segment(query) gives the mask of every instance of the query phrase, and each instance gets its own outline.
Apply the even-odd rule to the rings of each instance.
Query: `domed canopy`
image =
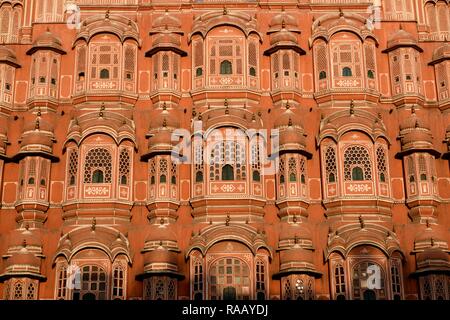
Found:
[[[172,225],[166,225],[151,225],[143,250],[141,251],[144,256],[144,273],[138,276],[139,280],[154,275],[162,274],[178,278],[184,278],[184,276],[178,273],[177,256],[180,251],[177,244],[177,236]]]
[[[145,53],[145,57],[151,57],[156,53],[160,51],[173,51],[181,56],[185,56],[188,54],[183,50],[181,48],[181,37],[184,33],[181,29],[181,21],[172,14],[171,14],[166,10],[165,14],[160,16],[154,20],[152,25],[152,29],[149,34],[153,36],[153,40],[151,49]]]
[[[288,49],[293,50],[299,54],[303,55],[307,53],[298,45],[298,40],[297,38],[300,31],[298,27],[296,19],[291,15],[288,14],[284,12],[274,16],[270,23],[270,27],[268,32],[266,33],[270,35],[270,47],[264,53],[264,55],[270,55],[275,52],[282,49]]]
[[[152,32],[165,30],[180,32],[181,26],[181,21],[176,17],[175,17],[173,13],[169,13],[167,10],[164,14],[158,17],[153,21],[152,26]]]
[[[3,281],[9,278],[25,276],[31,278],[45,279],[45,277],[41,274],[40,269],[42,253],[42,248],[34,244],[29,244],[22,236],[18,238],[22,239],[20,244],[15,244],[9,247],[6,257],[7,258],[4,264],[4,273],[0,275],[0,281]],[[36,240],[29,234],[24,236],[30,240]]]
[[[297,19],[293,16],[284,11],[274,16],[269,23],[270,27],[268,32],[269,34],[274,32],[279,31],[282,29],[286,29],[290,31],[297,32],[301,32],[298,28],[298,26]]]
[[[0,63],[5,63],[10,65],[16,68],[19,68],[20,66],[18,63],[15,52],[11,49],[4,45],[0,45]]]
[[[29,154],[38,154],[46,158],[56,161],[59,159],[53,155],[53,143],[56,141],[54,136],[53,129],[53,125],[48,121],[39,117],[32,121],[27,121],[24,126],[22,135],[19,141],[20,145],[20,149],[19,153],[12,158],[17,161]]]
[[[48,30],[42,34],[33,42],[32,47],[32,48],[27,51],[27,55],[30,55],[39,50],[51,50],[56,52],[60,54],[66,54],[66,51],[63,49],[62,44],[60,39],[55,36]]]
[[[152,48],[144,54],[146,57],[150,57],[160,51],[172,51],[178,54],[183,57],[187,55],[186,51],[181,49],[181,35],[167,31],[164,31],[153,36]]]
[[[417,253],[416,258],[416,271],[411,275],[415,276],[437,273],[445,273],[450,274],[450,267],[449,254],[440,248],[436,247],[431,247],[426,249],[422,252]]]
[[[165,128],[170,129],[177,129],[180,127],[179,118],[176,111],[172,109],[170,111],[164,104],[161,111],[158,111],[156,115],[154,116],[150,122],[150,130],[161,129]]]
[[[86,18],[83,22],[74,42],[74,46],[78,40],[83,40],[88,43],[93,37],[99,34],[108,33],[113,34],[119,38],[123,44],[127,39],[134,40],[140,48],[141,42],[137,23],[123,15],[115,14],[110,14],[109,10],[104,14],[93,15]]]
[[[427,122],[417,115],[414,109],[411,110],[411,115],[405,118],[400,124],[400,130],[416,129],[425,129],[429,131],[430,127]]]
[[[280,268],[278,273],[274,274],[273,278],[276,279],[292,274],[305,274],[313,276],[319,279],[322,275],[322,273],[316,270],[315,265],[313,259],[313,251],[309,249],[295,246],[287,250],[280,251]]]
[[[437,48],[433,53],[432,58],[432,62],[431,60],[430,65],[433,65],[441,62],[445,60],[450,60],[450,44],[449,42],[445,42],[442,46]]]
[[[306,223],[302,222],[303,223],[293,223],[285,224],[287,223],[282,224],[279,237],[280,243],[280,247],[283,247],[283,242],[287,241],[291,244],[293,242],[297,244],[303,243],[303,244],[307,243],[308,246],[312,246],[312,233],[310,227]]]
[[[424,251],[417,254],[417,259],[416,257],[417,264],[419,264],[428,261],[432,261],[430,260],[445,262],[443,263],[449,262],[449,254],[445,252],[442,249],[435,247],[431,248],[429,248],[424,250]]]
[[[150,121],[150,129],[146,136],[148,139],[148,148],[147,153],[140,158],[145,161],[147,159],[151,157],[155,154],[162,154],[160,153],[170,154],[178,143],[178,141],[173,138],[173,134],[174,130],[180,127],[177,114],[175,110],[169,110],[164,106],[162,111],[158,111],[157,115]]]
[[[300,121],[293,111],[288,108],[277,118],[274,124],[275,129],[279,129],[279,149],[280,153],[293,152],[298,152],[303,154],[309,158],[311,158],[311,153],[306,151],[306,135],[303,127]]]
[[[418,43],[416,37],[410,33],[401,28],[398,30],[389,37],[387,43],[387,48],[382,52],[386,53],[401,47],[410,47],[415,48],[415,49],[420,52],[424,52],[423,51],[418,45]]]
[[[428,124],[416,114],[416,113],[413,107],[411,110],[411,115],[407,117],[401,122],[400,127],[400,139],[402,148],[402,152],[397,155],[400,156],[410,153],[414,151],[426,151],[438,157],[441,154],[433,147],[433,138]]]

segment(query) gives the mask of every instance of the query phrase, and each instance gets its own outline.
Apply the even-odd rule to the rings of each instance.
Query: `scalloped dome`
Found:
[[[438,248],[428,248],[424,250],[424,251],[417,254],[416,259],[417,264],[421,264],[423,262],[433,260],[435,261],[438,260],[449,262],[449,254],[443,251],[442,249]]]
[[[399,29],[388,37],[387,44],[387,48],[381,52],[386,53],[387,53],[396,49],[400,47],[411,47],[415,49],[420,52],[423,52],[423,49],[418,45],[418,41],[416,36],[401,28],[401,25]]]
[[[422,119],[418,117],[416,113],[414,111],[413,113],[402,121],[400,125],[400,130],[414,129],[418,128],[425,129],[430,129],[429,125]]]
[[[23,230],[15,230],[11,235],[10,240],[11,238],[10,246],[23,246],[24,242],[27,246],[36,246],[41,247],[42,243],[40,235],[38,232],[25,229]]]
[[[303,128],[303,126],[301,122],[292,110],[290,109],[291,108],[287,109],[275,120],[274,125],[275,128],[292,127],[296,127],[304,129]]]
[[[280,252],[280,264],[284,264],[297,263],[302,262],[308,264],[312,264],[313,262],[313,254],[311,250],[309,250],[302,248],[293,248],[288,250],[284,250]]]
[[[168,109],[163,110],[153,117],[153,118],[150,122],[150,130],[155,129],[168,128],[177,129],[181,126],[180,125],[178,118],[175,111],[171,110],[170,112]]]
[[[285,29],[282,29],[282,30],[272,34],[270,38],[270,44],[273,45],[284,43],[286,44],[297,45],[298,43],[297,37],[296,37],[295,33],[292,32]]]
[[[179,48],[181,45],[180,37],[179,36],[172,33],[164,32],[165,33],[160,33],[156,35],[152,43],[154,47],[155,46],[167,46]]]
[[[40,118],[33,121],[26,121],[24,125],[23,131],[24,133],[28,131],[34,131],[38,129],[41,131],[53,132],[53,125],[51,122],[41,118]]]
[[[174,229],[172,225],[165,225],[161,226],[157,225],[151,225],[149,233],[145,241],[173,241],[177,242],[177,236]]]
[[[170,14],[166,11],[165,13],[154,20],[152,26],[154,28],[162,28],[160,27],[167,28],[173,28],[180,29],[181,27],[181,21],[172,14]]]
[[[175,265],[177,264],[177,252],[172,251],[162,247],[151,251],[146,252],[144,255],[145,256],[144,261],[144,265],[159,263],[169,263]]]
[[[414,131],[408,133],[404,135],[401,139],[401,144],[403,145],[407,145],[413,143],[418,143],[423,142],[431,144],[433,143],[433,139],[432,136],[429,131],[418,130],[414,130]]]
[[[26,247],[23,247],[20,251],[15,253],[8,259],[6,263],[7,269],[9,268],[13,269],[12,272],[20,271],[20,269],[25,269],[23,270],[29,271],[27,267],[27,266],[31,266],[37,268],[41,267],[40,266],[40,258],[36,257],[34,253],[30,252]]]
[[[33,41],[32,48],[26,52],[28,53],[26,54],[31,54],[40,49],[49,49],[57,52],[61,54],[65,54],[66,53],[62,46],[62,43],[60,39],[52,34],[48,29],[47,31],[38,36],[34,42]]]
[[[271,20],[269,24],[271,28],[278,27],[283,28],[281,27],[285,27],[287,28],[292,27],[296,28],[299,26],[295,17],[285,12],[281,12],[283,13],[276,14]]]
[[[293,145],[297,144],[298,145],[302,146],[306,146],[306,139],[305,135],[296,128],[291,126],[287,128],[280,132],[279,142],[280,146]]]
[[[9,48],[8,47],[4,45],[0,45],[0,63],[3,62],[5,62],[12,65],[16,67],[19,67],[20,65],[18,63],[16,55],[13,49]]]
[[[441,46],[435,49],[432,56],[432,61],[433,63],[437,63],[442,60],[445,60],[450,59],[450,44],[449,42],[445,42],[444,45]]]
[[[295,224],[283,224],[280,231],[280,235],[279,237],[280,241],[285,240],[291,240],[296,238],[301,239],[311,240],[312,238],[312,233],[309,227],[303,223],[297,223]]]

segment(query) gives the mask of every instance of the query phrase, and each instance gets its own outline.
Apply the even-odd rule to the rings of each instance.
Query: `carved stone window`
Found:
[[[84,183],[111,183],[112,179],[112,162],[111,153],[107,149],[101,148],[92,148],[87,154],[85,159],[84,178]]]
[[[369,154],[366,148],[362,146],[358,145],[354,145],[349,147],[345,150],[344,157],[344,177],[345,181],[366,181],[372,179],[372,168],[370,159]]]
[[[325,155],[325,160],[326,178],[329,183],[333,183],[336,182],[336,176],[337,172],[336,167],[336,152],[334,147],[330,146],[326,148]]]
[[[119,174],[120,184],[123,185],[128,185],[130,181],[130,155],[127,149],[123,149],[120,151],[119,160]]]

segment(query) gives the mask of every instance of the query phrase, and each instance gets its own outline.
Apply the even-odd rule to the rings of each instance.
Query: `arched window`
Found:
[[[100,74],[100,79],[109,79],[109,70],[107,69],[101,69]]]
[[[297,180],[297,163],[296,159],[291,157],[289,160],[288,164],[289,178],[289,182],[296,182]]]
[[[334,173],[330,173],[328,178],[328,182],[331,183],[337,182],[336,181]]]
[[[250,67],[249,72],[250,76],[256,76],[256,69],[254,67]]]
[[[344,177],[345,181],[349,181],[354,180],[358,181],[365,180],[372,180],[372,174],[371,163],[368,151],[365,147],[358,145],[354,145],[345,149],[344,158]]]
[[[391,280],[392,292],[394,300],[400,300],[401,298],[401,281],[399,268],[396,262],[393,262],[391,266]]]
[[[244,144],[238,143],[234,141],[223,141],[215,144],[211,151],[209,160],[209,172],[210,180],[246,180],[246,154]]]
[[[420,176],[420,180],[422,181],[426,181],[427,179],[427,165],[426,160],[423,154],[419,156],[418,160],[418,164]]]
[[[130,171],[130,155],[127,149],[123,149],[120,151],[119,160],[119,168],[120,184],[123,185],[127,185],[129,181]]]
[[[332,183],[336,182],[336,152],[333,146],[329,146],[326,148],[325,155],[325,167],[327,182]]]
[[[18,281],[14,286],[13,292],[14,296],[13,295],[14,300],[22,300],[24,298],[23,295],[23,286],[22,282]]]
[[[149,165],[150,163],[150,184],[153,185],[155,184],[156,166],[156,164],[155,159],[151,159]]]
[[[339,300],[345,300],[346,296],[345,279],[344,269],[342,265],[340,264],[339,264],[335,266],[334,278],[335,276],[335,285],[336,299]]]
[[[113,268],[112,289],[112,299],[124,299],[125,295],[124,291],[125,287],[125,273],[122,265],[117,265]]]
[[[326,79],[327,76],[325,71],[321,71],[319,74],[319,80]]]
[[[367,78],[374,79],[375,75],[374,76],[374,71],[372,70],[368,70],[367,76],[369,77]]]
[[[196,176],[195,181],[198,182],[203,182],[203,172],[199,171],[197,173],[196,171]]]
[[[376,151],[377,159],[377,168],[379,176],[379,181],[382,182],[386,182],[387,169],[386,158],[385,152],[383,147],[379,146]]]
[[[290,173],[289,176],[289,181],[292,182],[296,182],[296,174],[294,173]]]
[[[103,148],[93,148],[87,153],[85,161],[84,176],[84,183],[111,183],[112,179],[112,158],[110,153],[107,149]]]
[[[280,182],[281,184],[285,182],[285,178],[284,175],[280,175]]]
[[[66,299],[67,287],[67,268],[65,265],[61,265],[58,269],[57,276],[57,282],[56,299],[61,300],[62,300]]]
[[[36,296],[36,284],[32,282],[28,284],[27,291],[27,300],[35,300]]]
[[[344,67],[342,70],[342,76],[348,77],[352,76],[352,72],[351,68],[347,67]]]
[[[266,286],[265,269],[265,265],[263,261],[259,260],[256,263],[256,291],[257,297],[256,295],[257,300],[265,300],[266,292]]]
[[[214,262],[211,266],[209,272],[210,277],[209,282],[210,286],[209,291],[211,300],[223,300],[227,299],[232,300],[246,300],[250,299],[250,292],[243,289],[250,286],[250,271],[248,265],[243,261],[237,258],[229,257],[225,258],[222,258]]]
[[[254,170],[252,175],[253,181],[255,181],[259,182],[261,180],[260,177],[260,172],[256,170]]]
[[[166,183],[167,181],[168,167],[167,169],[168,163],[166,159],[160,159],[159,162],[159,182],[162,183]]]
[[[352,170],[352,180],[355,181],[362,181],[364,180],[364,176],[363,171],[360,167],[354,167]]]
[[[289,278],[287,278],[284,283],[283,290],[283,299],[286,300],[291,300],[292,292],[291,283]]]
[[[414,159],[411,158],[411,156],[407,158],[407,166],[408,170],[409,182],[415,182],[415,166]]]
[[[106,273],[103,268],[95,265],[86,265],[81,268],[81,278],[80,276],[81,283],[80,288],[73,289],[73,300],[106,300],[107,296],[107,280]]]
[[[194,271],[193,288],[194,300],[203,300],[203,265],[201,260],[196,260],[194,264]]]
[[[228,164],[227,164],[222,167],[222,180],[234,180],[234,171],[232,166]]]
[[[101,170],[98,169],[93,172],[92,181],[92,183],[103,183],[104,181],[104,175],[102,170]]]
[[[203,75],[203,69],[200,67],[196,69],[196,76],[198,77]]]
[[[225,75],[232,74],[232,63],[230,61],[226,60],[225,60],[220,63],[220,74]]]

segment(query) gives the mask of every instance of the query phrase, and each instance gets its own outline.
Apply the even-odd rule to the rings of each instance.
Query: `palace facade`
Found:
[[[450,43],[450,4],[449,0],[298,0],[276,1],[202,0],[6,0],[0,2],[0,291],[1,299],[184,299],[373,299],[398,300],[450,299]]]

